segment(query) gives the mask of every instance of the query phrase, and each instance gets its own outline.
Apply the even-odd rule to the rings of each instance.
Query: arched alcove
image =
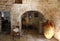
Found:
[[[25,11],[27,12],[23,12],[25,13],[21,15],[21,27],[20,25],[21,29],[21,30],[26,31],[33,30],[41,34],[43,34],[43,27],[42,26],[45,21],[47,20],[45,19],[43,14],[37,11]]]

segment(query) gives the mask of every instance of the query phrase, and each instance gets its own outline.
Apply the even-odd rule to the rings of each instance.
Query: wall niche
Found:
[[[22,4],[22,0],[15,0],[15,3],[18,4]]]

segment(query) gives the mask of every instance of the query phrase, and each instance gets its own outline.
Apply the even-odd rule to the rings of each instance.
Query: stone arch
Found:
[[[38,17],[39,15],[39,18],[38,18],[40,22],[40,26],[42,26],[42,25],[46,20],[44,17],[44,16],[41,12],[37,11],[34,11],[30,10],[32,11],[27,11],[22,14],[19,16],[20,22],[20,35],[22,31],[21,28],[22,30],[22,24],[21,23],[23,15],[31,13],[29,14],[32,14],[33,13],[37,15],[34,17]],[[39,28],[41,32],[38,33],[44,34],[43,33],[41,30],[42,30],[42,28]],[[42,24],[41,24],[41,23],[42,23]]]

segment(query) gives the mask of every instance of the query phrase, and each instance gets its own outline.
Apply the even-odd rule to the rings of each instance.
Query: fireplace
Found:
[[[43,34],[43,26],[42,28],[43,25],[42,24],[46,21],[44,17],[44,15],[37,11],[28,11],[24,13],[21,18],[22,30],[28,31],[32,31],[30,30],[34,31],[39,32],[37,33]]]

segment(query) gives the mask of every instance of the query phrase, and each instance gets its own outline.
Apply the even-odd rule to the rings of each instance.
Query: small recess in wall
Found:
[[[22,0],[15,0],[15,3],[20,4],[22,4]]]

